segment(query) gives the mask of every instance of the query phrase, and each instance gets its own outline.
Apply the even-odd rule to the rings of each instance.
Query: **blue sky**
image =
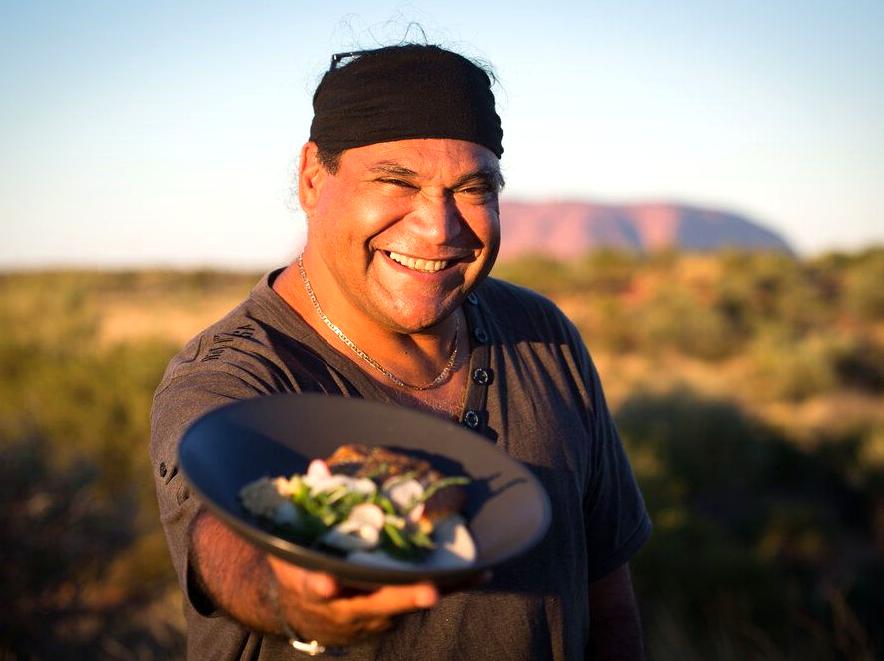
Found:
[[[0,2],[0,221],[3,225],[0,268],[49,265],[206,265],[263,268],[283,263],[298,249],[303,222],[291,190],[298,150],[309,132],[311,94],[332,52],[398,41],[410,20],[421,23],[430,40],[493,63],[501,80],[496,94],[504,126],[506,196],[515,199],[672,200],[742,212],[779,231],[803,253],[884,243],[884,2],[556,2],[495,5],[471,2],[241,2]]]

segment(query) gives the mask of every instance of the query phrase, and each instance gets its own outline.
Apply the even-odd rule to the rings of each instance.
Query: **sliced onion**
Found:
[[[383,489],[383,493],[388,497],[400,513],[406,514],[423,496],[424,492],[423,486],[416,479],[398,480],[391,478],[385,482]]]
[[[378,545],[379,538],[379,534],[378,530],[370,526],[360,526],[356,524],[353,526],[349,526],[344,522],[327,531],[322,538],[325,543],[335,548],[345,551],[365,550],[373,548]],[[355,528],[352,530],[348,530],[348,526]]]
[[[347,551],[370,549],[375,548],[380,540],[380,531],[385,522],[385,516],[380,507],[371,503],[364,503],[353,507],[346,519],[327,532],[322,538],[325,543],[336,548]]]
[[[362,503],[352,508],[346,520],[357,523],[361,525],[370,526],[378,530],[382,528],[385,522],[385,515],[382,509],[377,505],[370,503]]]
[[[377,491],[377,487],[374,481],[368,478],[351,479],[350,489],[365,495],[370,496],[374,495]]]
[[[376,490],[376,486],[371,480],[363,478],[358,479],[340,474],[333,474],[326,476],[317,473],[313,475],[308,475],[303,478],[303,482],[310,488],[311,495],[330,492],[342,487],[349,491],[355,491],[365,495],[370,496],[374,494]]]
[[[312,475],[308,475],[302,480],[310,489],[311,496],[319,493],[330,492],[342,486],[346,487],[350,479],[346,476],[342,475],[332,475],[326,476]]]
[[[329,478],[332,474],[326,462],[321,459],[314,459],[309,465],[306,475],[307,477],[320,479],[321,478]]]

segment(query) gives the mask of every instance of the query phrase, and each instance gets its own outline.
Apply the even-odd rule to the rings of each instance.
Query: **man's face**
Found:
[[[450,139],[413,139],[371,145],[344,151],[334,176],[316,163],[315,147],[309,142],[302,155],[300,197],[308,219],[308,240],[305,252],[309,273],[326,314],[341,326],[367,325],[411,334],[432,327],[448,316],[490,271],[499,248],[498,190],[501,182],[498,159],[490,150],[474,143]]]

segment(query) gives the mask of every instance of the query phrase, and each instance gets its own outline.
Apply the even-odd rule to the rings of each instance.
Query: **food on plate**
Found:
[[[345,556],[349,561],[380,567],[413,569],[417,562],[423,567],[436,569],[465,567],[475,562],[476,548],[461,513],[466,502],[467,477],[442,475],[426,461],[385,448],[351,444],[339,447],[327,460],[318,459],[311,461],[306,474],[288,477],[262,478],[247,485],[240,490],[240,499],[245,509],[269,524],[275,533],[302,545],[329,550]]]
[[[429,493],[424,494],[424,509],[421,516],[431,522],[439,520],[462,511],[466,503],[466,491],[458,485],[464,482],[460,479],[448,480],[426,461],[382,447],[376,446],[371,447],[359,444],[350,444],[339,447],[327,460],[328,467],[336,472],[359,477],[392,479],[404,476],[410,478],[399,483],[399,492],[415,489],[413,485],[416,480],[422,487],[429,489]]]

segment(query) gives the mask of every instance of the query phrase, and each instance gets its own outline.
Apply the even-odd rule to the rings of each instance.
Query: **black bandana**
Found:
[[[313,99],[314,114],[310,137],[321,149],[333,152],[377,143],[415,138],[442,138],[461,139],[485,146],[499,157],[503,154],[501,122],[497,114],[489,77],[483,70],[464,57],[435,46],[407,45],[333,56],[331,67],[318,86]],[[356,57],[344,65],[338,64],[342,57]]]

